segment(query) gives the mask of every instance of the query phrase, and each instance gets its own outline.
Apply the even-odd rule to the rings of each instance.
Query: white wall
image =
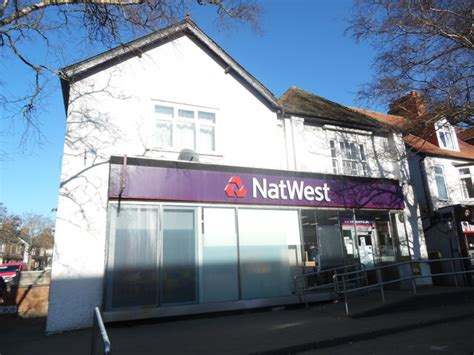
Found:
[[[305,124],[302,117],[291,117],[289,123],[293,125],[293,132],[291,138],[294,142],[296,159],[295,170],[333,174],[329,140],[357,142],[355,143],[364,145],[369,171],[369,176],[373,178],[386,178],[399,180],[403,190],[405,206],[404,212],[405,222],[397,220],[397,229],[401,237],[401,255],[416,259],[427,258],[427,252],[420,212],[419,202],[415,193],[415,182],[411,176],[404,142],[401,134],[390,132],[383,134],[367,131],[366,132],[341,128],[337,129],[324,127],[323,125]],[[419,283],[429,283],[430,279],[421,279]]]
[[[392,134],[381,135],[368,131],[345,129],[340,129],[328,128],[322,125],[304,123],[304,119],[300,117],[292,117],[291,121],[293,125],[292,139],[294,137],[296,157],[296,170],[322,173],[333,174],[331,155],[329,143],[330,140],[355,142],[364,146],[369,172],[369,177],[399,179],[400,174],[399,167],[399,158],[391,146],[393,141]]]
[[[474,204],[474,199],[464,199],[462,192],[462,187],[458,168],[454,165],[460,165],[472,163],[473,162],[461,160],[439,157],[426,157],[423,162],[423,166],[426,174],[426,178],[428,183],[430,196],[435,210],[445,206],[457,204]],[[436,182],[434,169],[435,165],[443,168],[448,196],[447,200],[440,199],[439,196]]]
[[[153,126],[153,116],[156,100],[213,108],[217,112],[216,143],[217,153],[200,157],[201,162],[264,168],[286,169],[282,122],[278,122],[277,115],[230,74],[187,37],[182,37],[149,51],[140,58],[135,57],[73,84],[71,90],[61,179],[62,183],[58,204],[54,256],[47,331],[51,332],[90,326],[93,307],[101,305],[106,248],[108,166],[107,161],[111,155],[142,156],[165,159],[176,159],[179,152],[171,150],[165,152],[155,149],[147,139]]]

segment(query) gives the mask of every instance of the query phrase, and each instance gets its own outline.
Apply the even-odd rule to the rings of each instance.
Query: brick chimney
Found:
[[[389,105],[390,110],[389,110],[388,114],[397,115],[402,116],[408,119],[412,120],[416,119],[425,114],[426,109],[423,100],[420,95],[417,91],[411,91],[410,93],[398,99]]]
[[[434,124],[430,119],[430,115],[426,111],[426,106],[420,94],[416,91],[411,91],[410,93],[396,100],[389,105],[390,109],[388,113],[390,114],[402,116],[407,119],[412,123],[409,133],[411,133],[426,140],[435,145],[439,145]]]

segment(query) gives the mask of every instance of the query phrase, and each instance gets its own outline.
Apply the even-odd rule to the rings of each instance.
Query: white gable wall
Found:
[[[107,162],[111,155],[143,156],[165,159],[176,159],[179,151],[158,151],[148,138],[154,129],[154,107],[156,100],[212,108],[216,113],[216,153],[200,156],[200,162],[264,168],[286,169],[284,138],[282,124],[278,122],[277,115],[206,53],[187,37],[182,37],[161,46],[84,79],[71,85],[67,128],[61,179],[62,183],[58,205],[49,313],[47,328],[48,332],[85,327],[91,324],[92,312],[83,312],[101,304],[106,249],[108,166]]]

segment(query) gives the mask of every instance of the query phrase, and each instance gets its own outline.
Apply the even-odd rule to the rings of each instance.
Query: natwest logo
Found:
[[[247,194],[247,190],[243,184],[241,178],[238,176],[232,176],[229,180],[224,190],[227,196],[230,197],[235,197],[242,198]]]
[[[330,188],[326,182],[316,186],[308,184],[303,180],[298,180],[288,179],[270,182],[265,178],[260,178],[252,177],[252,199],[257,200],[274,200],[311,201],[322,202],[320,201],[330,202]],[[233,198],[244,198],[247,194],[247,189],[243,184],[241,177],[237,176],[232,176],[229,180],[224,190],[227,196]]]
[[[316,201],[318,202],[323,201],[330,202],[331,200],[329,196],[330,189],[326,182],[320,186],[315,186],[307,185],[305,181],[285,180],[281,180],[277,183],[269,183],[266,178],[262,178],[260,182],[258,178],[252,178],[252,187],[253,198],[259,198],[277,200],[295,200],[302,201],[303,199],[309,201]]]

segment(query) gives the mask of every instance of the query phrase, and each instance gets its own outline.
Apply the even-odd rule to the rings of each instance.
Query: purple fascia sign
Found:
[[[402,190],[396,180],[363,179],[351,177],[343,178],[339,176],[308,174],[292,176],[287,172],[281,171],[257,169],[247,169],[228,167],[207,166],[203,164],[178,163],[174,165],[168,164],[161,166],[130,164],[131,160],[129,164],[110,164],[109,199],[138,200],[173,201],[213,203],[257,205],[303,206],[326,207],[359,208],[404,209]]]

